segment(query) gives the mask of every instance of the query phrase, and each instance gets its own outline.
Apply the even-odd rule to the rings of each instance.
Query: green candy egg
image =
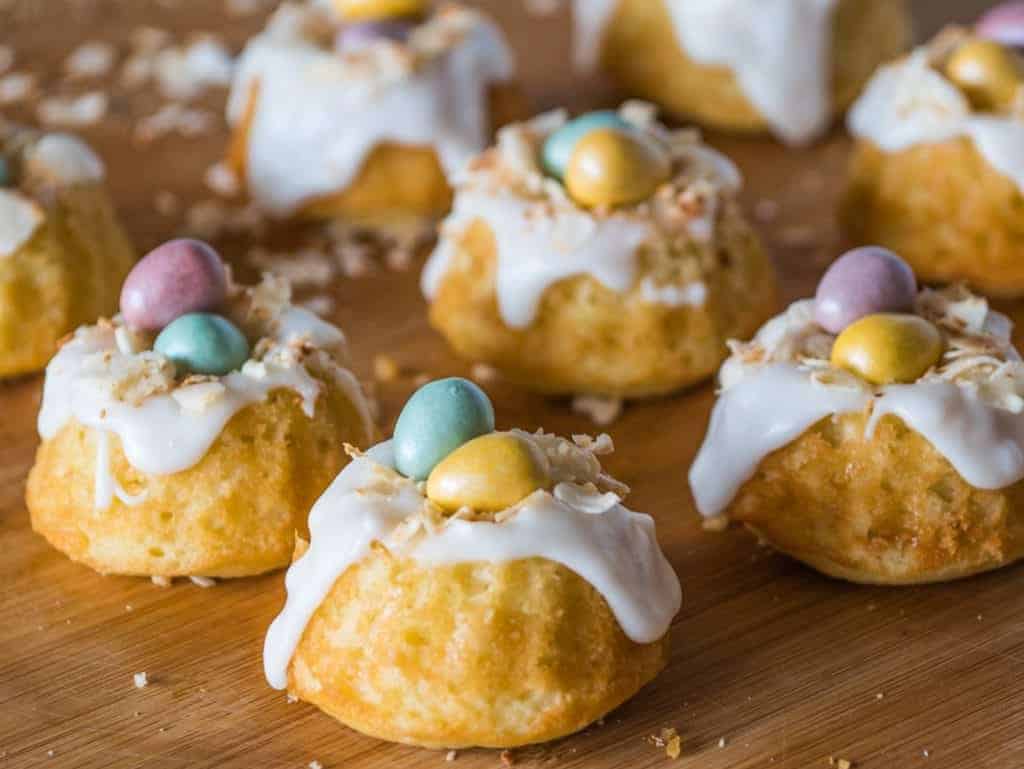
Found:
[[[223,317],[208,313],[190,313],[177,318],[161,331],[154,344],[154,349],[172,361],[182,373],[222,376],[240,368],[249,356],[249,346],[245,337],[237,327]]]
[[[448,378],[428,383],[414,393],[404,407],[395,426],[393,443],[396,467],[403,475],[418,480],[425,480],[434,468],[453,451],[474,438],[494,431],[495,419],[493,407],[486,393],[474,383],[462,378]]]
[[[551,176],[560,180],[564,178],[572,154],[579,140],[591,131],[601,128],[615,128],[629,130],[632,126],[616,112],[609,110],[604,110],[587,113],[571,120],[548,136],[542,147],[541,160],[544,170]]]

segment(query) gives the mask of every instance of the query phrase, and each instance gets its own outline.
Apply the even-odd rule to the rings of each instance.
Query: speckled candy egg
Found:
[[[1020,59],[1008,48],[994,40],[972,39],[960,45],[949,59],[945,67],[947,76],[965,93],[974,107],[981,110],[1006,111],[1014,104],[1018,90],[1024,78]]]
[[[438,463],[463,444],[479,436],[493,432],[495,424],[494,409],[486,393],[474,383],[462,378],[448,378],[428,383],[415,392],[405,405],[396,423],[393,441],[397,469],[406,476],[418,480],[425,480]]]
[[[406,42],[417,23],[407,19],[386,19],[377,21],[358,22],[347,24],[338,31],[335,40],[335,50],[341,53],[353,52],[365,49],[377,42],[383,40],[388,40],[396,42]]]
[[[671,160],[667,149],[654,139],[630,130],[604,128],[590,131],[575,145],[565,175],[565,185],[571,197],[578,203],[587,207],[628,205],[640,202],[650,197],[661,183],[667,180],[671,171]]]
[[[347,21],[370,21],[421,16],[427,12],[430,3],[425,0],[334,0],[334,7],[341,18]]]
[[[618,113],[610,110],[601,110],[582,115],[568,122],[548,136],[542,147],[541,160],[545,172],[559,180],[563,179],[572,154],[579,140],[588,133],[599,128],[614,128],[629,130],[631,126]]]
[[[526,439],[510,433],[492,433],[472,440],[453,452],[433,469],[427,483],[427,497],[446,511],[453,512],[463,507],[468,507],[479,512],[498,512],[515,504],[537,490],[551,487],[547,459],[540,449]]]
[[[975,29],[979,36],[1016,48],[1024,48],[1024,2],[1006,2],[991,9],[983,15],[977,23]]]
[[[943,337],[934,324],[916,315],[883,313],[866,316],[849,326],[835,341],[831,355],[832,365],[852,372],[869,382],[879,385],[914,382],[940,360],[944,347]]]
[[[226,272],[219,256],[213,248],[203,242],[189,239],[178,239],[162,244],[145,256],[132,270],[123,284],[120,300],[121,313],[128,324],[137,329],[156,331],[166,326],[177,318],[188,313],[215,310],[223,304],[227,290]]]
[[[885,312],[904,312],[912,310],[917,293],[916,279],[910,266],[896,254],[884,248],[871,246],[859,248],[849,251],[834,262],[824,275],[818,286],[815,299],[815,320],[828,332],[838,334],[855,321],[870,314]]]
[[[177,367],[179,374],[199,374],[221,376],[240,368],[249,356],[249,345],[241,331],[228,320],[220,316],[208,313],[192,313],[179,317],[163,329],[154,343],[154,349],[172,361]]]

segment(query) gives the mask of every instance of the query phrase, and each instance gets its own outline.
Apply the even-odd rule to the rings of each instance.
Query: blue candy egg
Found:
[[[592,131],[601,128],[611,128],[628,129],[632,126],[617,113],[610,110],[603,110],[584,114],[568,122],[548,136],[542,148],[541,157],[542,166],[548,174],[560,180],[563,179],[571,156],[579,140]]]
[[[407,402],[396,423],[393,442],[396,467],[403,475],[418,480],[425,480],[436,465],[453,451],[471,439],[495,431],[495,419],[493,407],[486,393],[474,383],[462,378],[448,378],[428,383],[416,391]]]
[[[249,358],[249,346],[245,337],[237,327],[223,317],[208,313],[190,313],[177,318],[163,329],[154,343],[154,349],[172,361],[181,373],[221,376],[237,369]]]

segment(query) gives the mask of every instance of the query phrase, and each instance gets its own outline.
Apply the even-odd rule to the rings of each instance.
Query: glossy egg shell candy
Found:
[[[910,312],[913,308],[917,293],[916,279],[910,266],[897,255],[884,248],[870,246],[855,249],[846,253],[832,264],[819,283],[815,298],[815,320],[827,331],[836,335],[861,317],[881,312]]]
[[[197,374],[222,376],[240,368],[249,357],[249,345],[241,331],[225,318],[207,313],[191,313],[178,318],[166,327],[158,336],[153,349],[171,360],[175,365],[179,374]]]
[[[464,506],[479,512],[499,512],[517,503],[535,491],[550,487],[550,481],[546,458],[538,447],[527,440],[511,433],[493,433],[476,438],[453,452],[434,468],[427,481],[427,497],[447,512],[454,512]]]
[[[448,378],[428,383],[415,392],[405,405],[396,423],[393,442],[397,469],[406,476],[418,480],[425,480],[437,464],[457,448],[474,438],[494,431],[495,421],[493,406],[485,393],[474,383],[462,378]]]
[[[976,109],[1002,112],[1008,111],[1014,104],[1018,90],[1024,77],[1020,60],[1010,49],[993,40],[971,39],[960,45],[952,55],[946,65],[946,74],[967,96]]]
[[[120,297],[121,312],[126,322],[137,330],[158,331],[182,315],[195,312],[216,310],[224,303],[227,291],[227,277],[222,261],[214,249],[201,241],[181,239],[167,242],[157,247],[136,264],[124,282]]]
[[[1024,2],[1007,2],[994,7],[988,11],[980,18],[975,27],[976,33],[980,36],[1016,48],[1024,48]]]
[[[661,183],[667,180],[671,172],[671,162],[668,150],[656,140],[633,131],[606,128],[590,131],[575,146],[566,171],[565,184],[570,195],[578,204],[588,207],[604,206],[609,207],[639,203],[649,198]]]
[[[359,21],[374,21],[407,17],[419,17],[426,13],[429,8],[429,3],[424,0],[333,0],[333,4],[336,11],[343,20],[352,22]]]
[[[582,115],[569,121],[549,135],[542,146],[541,159],[542,165],[546,173],[560,180],[564,178],[572,154],[578,142],[588,133],[599,128],[616,128],[629,131],[630,126],[618,113],[610,110],[601,110]]]
[[[884,385],[914,382],[940,360],[944,347],[943,338],[934,324],[916,315],[884,313],[867,316],[850,325],[835,341],[831,355],[832,366],[847,370],[876,385]]]

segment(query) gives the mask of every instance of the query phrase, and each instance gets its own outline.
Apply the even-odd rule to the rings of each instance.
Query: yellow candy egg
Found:
[[[346,21],[372,21],[422,15],[427,12],[429,4],[426,0],[333,0],[335,9],[339,16]]]
[[[671,172],[671,161],[667,150],[655,140],[632,131],[615,128],[594,129],[578,141],[570,157],[565,174],[565,185],[570,195],[577,203],[589,207],[627,205],[640,202],[650,197],[661,183],[667,180]]]
[[[972,39],[960,46],[952,55],[946,65],[946,74],[967,96],[975,108],[983,110],[1004,111],[1011,109],[1024,76],[1020,60],[1011,50],[992,40]]]
[[[450,454],[433,469],[427,481],[427,497],[447,512],[453,512],[462,507],[468,507],[480,512],[499,512],[517,503],[538,489],[550,488],[547,457],[533,443],[512,433],[490,433],[467,442]]]
[[[881,313],[866,316],[847,327],[836,339],[831,354],[832,365],[849,371],[874,384],[882,385],[914,382],[940,360],[944,347],[943,338],[935,325],[917,315]]]

